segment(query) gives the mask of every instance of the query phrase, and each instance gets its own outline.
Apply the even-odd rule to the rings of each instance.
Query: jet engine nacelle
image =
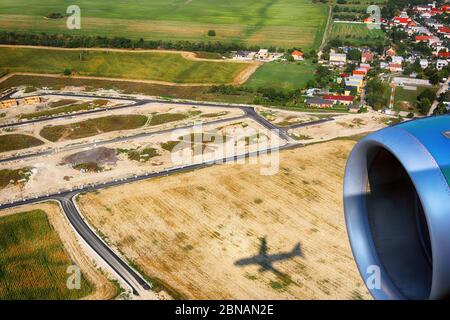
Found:
[[[344,204],[346,225],[354,257],[360,272],[371,294],[377,299],[450,299],[450,115],[410,121],[381,130],[364,138],[356,145],[347,162],[344,185]]]

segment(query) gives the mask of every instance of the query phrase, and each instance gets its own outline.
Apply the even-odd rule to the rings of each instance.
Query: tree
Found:
[[[215,30],[209,30],[208,32],[208,36],[213,37],[217,36],[216,35],[216,34]]]
[[[441,102],[434,111],[433,113],[436,115],[442,115],[450,113],[445,104]]]
[[[427,98],[424,98],[420,99],[417,105],[418,108],[421,114],[425,115],[428,114],[428,113],[430,109],[432,104],[430,100]]]
[[[70,76],[72,74],[72,70],[67,68],[63,70],[65,71],[63,72],[65,76]]]
[[[385,95],[386,88],[380,80],[376,79],[373,79],[368,81],[366,88],[366,102],[376,110],[380,109],[388,105],[385,96]]]
[[[351,49],[350,51],[349,49],[348,55],[347,53],[349,59],[353,61],[360,61],[361,59],[361,54],[360,50],[356,49]]]

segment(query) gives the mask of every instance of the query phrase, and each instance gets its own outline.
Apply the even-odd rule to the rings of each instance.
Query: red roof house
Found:
[[[325,100],[329,100],[338,103],[347,105],[351,104],[354,100],[354,98],[353,96],[335,95],[327,95],[323,96],[324,101]]]
[[[305,59],[303,57],[303,53],[297,50],[294,50],[291,54],[291,55],[294,59],[295,60],[301,60]]]
[[[364,52],[363,54],[362,52],[361,61],[364,63],[368,62],[372,62],[374,60],[374,56],[373,54],[368,52]]]
[[[394,23],[397,24],[403,25],[406,26],[411,22],[412,22],[411,18],[397,17],[394,18]]]
[[[439,33],[449,34],[450,32],[450,27],[444,26],[445,27],[440,27],[438,30]]]
[[[450,52],[446,52],[442,51],[438,53],[438,57],[441,58],[443,58],[450,59]]]
[[[421,35],[417,36],[416,37],[416,42],[428,42],[431,38],[431,36]]]

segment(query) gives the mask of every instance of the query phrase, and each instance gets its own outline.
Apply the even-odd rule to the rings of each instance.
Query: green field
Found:
[[[335,23],[333,23],[330,35],[328,40],[337,39],[354,46],[369,45],[369,46],[377,43],[383,43],[385,39],[385,35],[383,31],[378,29],[372,30],[369,29],[366,24]]]
[[[200,0],[153,0],[149,1],[125,0],[114,1],[104,0],[80,0],[75,3],[69,0],[1,0],[0,5],[0,30],[40,33],[39,32],[110,36],[121,36],[135,39],[209,41],[238,42],[248,44],[269,45],[288,47],[299,46],[304,48],[319,45],[325,26],[329,6],[319,3],[312,4],[312,0],[232,0],[222,1]],[[81,8],[81,30],[67,30],[66,19],[48,19],[44,17],[50,13],[65,14],[67,7],[74,4]],[[211,29],[216,31],[216,37],[208,37],[207,33]]]
[[[72,51],[49,49],[15,48],[0,47],[0,71],[62,74],[65,69],[69,69],[78,75],[146,80],[154,80],[181,83],[230,83],[244,69],[249,66],[246,64],[188,60],[177,54],[149,52],[144,53],[132,52],[119,52],[72,50]],[[80,60],[80,53],[83,58]]]
[[[46,213],[40,210],[35,210],[6,216],[0,218],[0,300],[12,300],[27,299],[31,300],[42,299],[57,300],[78,299],[84,297],[92,291],[88,282],[82,277],[80,290],[69,290],[66,285],[68,274],[66,273],[67,267],[73,264],[64,249],[58,235],[49,222]]]
[[[4,152],[23,149],[29,148],[41,145],[44,143],[42,141],[31,136],[19,134],[8,134],[6,135],[0,135],[0,152]]]
[[[118,115],[116,116],[110,116],[91,119],[66,125],[50,126],[46,126],[40,131],[40,135],[46,139],[55,142],[63,138],[66,139],[77,139],[94,136],[102,133],[123,130],[135,129],[143,126],[147,121],[147,117],[142,115]]]
[[[395,100],[394,107],[396,110],[407,111],[412,111],[418,113],[416,105],[418,96],[427,89],[431,89],[435,92],[439,91],[437,87],[417,87],[417,90],[407,90],[401,87],[397,87],[395,90]]]
[[[245,85],[252,88],[264,87],[268,88],[287,89],[295,89],[304,88],[307,82],[313,79],[316,67],[316,66],[306,61],[304,61],[299,64],[275,63],[267,63],[262,66],[256,71]]]

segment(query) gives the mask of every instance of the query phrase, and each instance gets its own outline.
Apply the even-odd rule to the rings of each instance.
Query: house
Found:
[[[368,64],[362,63],[360,65],[360,69],[364,69],[367,71],[365,72],[369,72],[371,68],[372,67]]]
[[[386,51],[386,55],[392,57],[396,55],[396,53],[395,49],[391,48]]]
[[[269,58],[269,54],[268,49],[261,49],[256,53],[255,58],[262,60],[268,59]]]
[[[256,54],[255,52],[247,51],[246,51],[240,50],[242,51],[237,51],[233,58],[233,59],[238,60],[253,60]]]
[[[448,60],[446,60],[438,59],[436,63],[436,66],[437,70],[441,70],[448,66]]]
[[[430,80],[412,78],[400,77],[394,77],[392,81],[392,84],[400,86],[431,86]]]
[[[367,73],[366,69],[357,69],[352,72],[353,74],[353,76],[360,76],[365,77]]]
[[[24,100],[25,104],[29,105],[30,104],[40,103],[42,101],[41,98],[42,97],[36,96],[32,96],[30,97],[25,97]]]
[[[350,91],[351,91],[353,87],[358,93],[362,91],[361,90],[363,85],[363,78],[360,78],[356,76],[352,76],[348,78],[347,78],[345,82],[346,87],[351,89],[347,90]]]
[[[399,26],[403,26],[405,27],[409,25],[412,21],[411,18],[407,17],[403,17],[399,16],[401,17],[394,17],[393,22],[395,23],[393,24]]]
[[[294,50],[291,54],[291,55],[295,61],[300,61],[304,60],[304,58],[303,53],[297,50]]]
[[[422,69],[426,69],[429,65],[429,64],[428,60],[424,59],[420,59],[420,65]]]
[[[6,99],[8,100],[4,100],[0,101],[0,108],[4,109],[16,106],[20,105],[19,104],[18,100],[14,99]]]
[[[310,98],[305,101],[305,103],[308,107],[309,106],[320,108],[332,108],[334,104],[332,101],[323,99],[322,98],[318,98],[314,97],[316,98]]]
[[[383,69],[388,69],[389,65],[388,63],[384,62],[380,62],[380,68]]]
[[[432,18],[428,19],[427,18],[424,22],[425,25],[431,28],[433,28],[437,29],[444,26],[443,25],[443,24]]]
[[[392,63],[397,64],[402,64],[404,62],[404,58],[400,56],[393,56],[392,59]]]
[[[348,107],[348,111],[351,113],[359,113],[360,109],[360,106],[355,104],[350,104]]]
[[[429,42],[429,41],[431,38],[431,36],[425,35],[417,35],[415,39],[416,43],[423,42]]]
[[[349,96],[341,95],[327,95],[323,96],[323,99],[332,101],[336,104],[342,104],[348,106],[353,103],[354,99],[354,96],[347,95]]]
[[[449,38],[450,36],[450,27],[444,26],[439,28],[438,29],[438,33],[442,34],[447,38]]]
[[[369,52],[363,52],[361,56],[361,61],[362,63],[373,62],[374,58],[374,54]]]
[[[438,58],[446,59],[450,59],[450,52],[443,51],[439,51],[441,52],[438,52]]]
[[[348,55],[332,52],[330,54],[330,65],[339,66],[343,66],[346,64],[347,60],[347,56]]]
[[[390,63],[388,68],[390,72],[402,72],[403,70],[403,68],[402,64],[394,63]]]

